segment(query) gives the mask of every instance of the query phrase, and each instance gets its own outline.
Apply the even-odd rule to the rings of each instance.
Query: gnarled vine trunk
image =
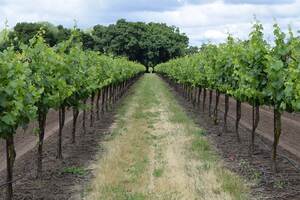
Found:
[[[105,106],[106,92],[106,88],[105,86],[102,90],[102,94],[101,107],[101,113],[103,114],[105,110]]]
[[[38,150],[37,155],[37,178],[42,178],[42,168],[43,150],[43,146],[45,131],[46,119],[47,113],[39,110],[38,112],[38,116],[39,132]]]
[[[102,90],[99,90],[97,95],[96,106],[96,120],[100,120],[100,100],[102,92]]]
[[[73,112],[73,117],[72,132],[72,140],[71,142],[73,145],[76,141],[76,126],[79,113],[79,112],[78,108],[74,107],[72,108]]]
[[[198,96],[197,101],[198,107],[200,105],[201,99],[201,95],[202,89],[200,86],[198,89]]]
[[[273,171],[276,172],[278,171],[277,162],[277,149],[279,141],[279,140],[281,133],[281,112],[275,105],[274,112],[274,140],[273,144],[272,155]]]
[[[84,108],[83,113],[83,118],[82,123],[83,133],[86,134],[86,108]],[[84,100],[83,103],[85,107],[86,105],[87,100]]]
[[[250,149],[250,154],[253,154],[255,149],[255,138],[256,130],[258,126],[259,120],[259,105],[256,101],[254,104],[253,102],[252,111],[252,123],[251,140],[250,148],[249,151]]]
[[[236,117],[235,130],[238,143],[239,141],[240,143],[239,128],[239,124],[241,117],[241,101],[237,100],[236,101]]]
[[[65,107],[63,106],[59,108],[59,126],[58,139],[57,154],[56,158],[59,159],[63,159],[62,152],[62,133],[65,122]]]
[[[7,167],[7,179],[6,177],[7,187],[6,200],[12,200],[13,198],[13,168],[15,160],[16,154],[14,145],[14,141],[13,134],[9,134],[9,135],[6,139],[6,149]]]
[[[91,108],[90,113],[90,127],[93,127],[94,119],[94,100],[95,94],[96,93],[92,92],[90,104],[91,107],[90,110]]]
[[[227,132],[227,119],[229,107],[229,95],[227,94],[225,94],[225,102],[224,117],[224,121],[223,132],[227,133],[225,132]]]
[[[203,113],[205,110],[206,96],[206,90],[207,89],[203,88],[203,100],[202,105]]]
[[[209,112],[209,117],[213,116],[212,115],[211,111],[212,109],[211,110],[212,106],[212,95],[213,91],[211,89],[209,92],[209,110],[208,114]]]
[[[218,123],[218,108],[219,102],[220,92],[218,91],[216,91],[216,98],[214,112],[214,124],[217,125]]]

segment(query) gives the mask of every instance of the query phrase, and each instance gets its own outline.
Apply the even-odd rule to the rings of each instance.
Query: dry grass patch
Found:
[[[130,101],[126,102],[121,110],[122,111],[112,131],[113,137],[104,142],[107,152],[105,156],[96,165],[95,174],[95,178],[91,184],[90,190],[86,199],[91,200],[189,200],[219,200],[243,200],[248,198],[248,190],[247,186],[241,178],[235,174],[224,168],[220,159],[211,146],[205,138],[205,132],[194,124],[192,119],[187,116],[182,107],[179,106],[174,97],[165,84],[158,76],[152,74],[150,75],[145,75],[137,84],[134,89],[135,93],[130,97]]]

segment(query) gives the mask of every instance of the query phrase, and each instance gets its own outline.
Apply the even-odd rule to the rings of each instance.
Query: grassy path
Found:
[[[206,200],[247,199],[248,190],[243,181],[237,176],[222,167],[221,161],[213,151],[209,144],[205,139],[205,132],[195,125],[178,104],[165,83],[157,76],[153,74],[148,74],[141,78],[133,88],[134,93],[127,98],[121,107],[118,112],[118,118],[111,131],[111,135],[103,142],[107,153],[96,163],[91,167],[95,173],[95,177],[92,181],[85,198],[89,200],[132,200],[155,199],[170,200],[183,199],[185,200],[202,199]]]

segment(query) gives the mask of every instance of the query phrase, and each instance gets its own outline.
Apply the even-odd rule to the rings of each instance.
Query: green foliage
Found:
[[[70,29],[64,28],[62,25],[56,26],[48,22],[29,23],[25,22],[20,22],[22,23],[17,23],[13,29],[9,34],[9,43],[14,43],[15,47],[19,49],[19,45],[23,43],[29,45],[30,41],[34,36],[38,34],[41,29],[45,30],[44,31],[44,37],[45,41],[49,46],[53,46],[69,38],[69,37],[71,33]]]
[[[0,117],[0,137],[4,138],[14,133],[18,126],[28,123],[30,119],[34,119],[36,111],[35,103],[38,99],[40,94],[40,90],[37,90],[29,77],[32,72],[27,63],[22,62],[22,58],[20,54],[14,52],[13,48],[8,48],[8,49],[0,53]]]
[[[143,66],[139,64],[131,62],[124,58],[115,58],[101,55],[92,51],[83,51],[81,44],[76,42],[76,30],[70,39],[61,43],[55,47],[50,47],[43,37],[46,31],[40,31],[35,37],[30,40],[28,45],[24,44],[20,45],[21,53],[15,51],[12,46],[0,53],[0,137],[5,138],[9,135],[14,134],[16,129],[20,126],[27,124],[30,120],[35,118],[39,114],[45,115],[52,108],[56,109],[62,106],[75,106],[80,108],[82,100],[86,99],[94,92],[109,84],[115,84],[131,78],[144,70]]]
[[[290,39],[291,43],[285,41],[286,37],[285,33],[282,32],[277,24],[275,24],[274,27],[275,42],[275,46],[267,57],[268,63],[266,71],[268,75],[268,80],[267,85],[266,94],[269,98],[271,103],[278,109],[285,110],[288,102],[286,102],[286,91],[289,92],[289,91],[285,89],[286,84],[290,86],[290,83],[286,83],[289,77],[288,72],[289,66],[291,61],[292,51],[293,46],[291,45],[293,41],[292,34]]]
[[[159,169],[155,169],[153,172],[153,176],[156,177],[161,177],[164,171],[164,169],[162,168],[157,168]]]
[[[68,71],[67,67],[64,63],[62,57],[54,51],[54,49],[48,46],[40,35],[38,35],[30,40],[30,46],[22,45],[22,54],[24,61],[28,63],[28,65],[32,72],[29,78],[32,80],[33,84],[38,90],[42,91],[41,96],[36,104],[40,113],[46,114],[50,108],[56,108],[60,106],[64,100],[66,98],[72,94],[73,89],[71,85],[67,84],[65,77]]]
[[[245,101],[257,105],[271,105],[281,110],[296,111],[300,111],[300,38],[294,37],[291,30],[290,30],[288,39],[276,23],[274,26],[275,44],[273,48],[264,40],[262,24],[256,22],[253,26],[248,40],[242,41],[238,41],[229,36],[226,42],[218,45],[208,44],[203,45],[198,53],[193,55],[175,59],[157,66],[156,71],[167,76],[177,82],[184,84],[217,90],[221,92],[232,96],[241,101]]]
[[[96,25],[93,29],[92,34],[95,40],[95,44],[94,49],[105,53],[111,53],[114,55],[128,56],[129,60],[137,61],[149,67],[153,67],[162,62],[165,62],[173,58],[184,55],[188,45],[188,37],[180,33],[178,28],[164,24],[156,23],[128,22],[122,19],[113,24],[108,26]]]
[[[87,171],[83,168],[79,167],[68,167],[63,169],[63,173],[73,174],[75,175],[79,175],[81,176],[86,175]]]
[[[189,55],[198,52],[198,47],[192,47],[188,48],[188,37],[180,32],[178,28],[161,23],[128,22],[122,18],[114,24],[107,26],[97,25],[90,31],[84,31],[77,28],[77,42],[81,42],[82,50],[94,50],[108,55],[111,54],[115,56],[123,56],[132,61],[136,61],[148,67],[153,67],[160,63],[165,62],[171,59],[185,55]],[[48,22],[29,23],[25,22],[21,22],[16,24],[14,28],[9,32],[7,41],[4,42],[0,33],[0,50],[3,50],[12,44],[13,44],[16,50],[20,50],[20,45],[24,44],[28,45],[30,44],[30,40],[42,30],[44,31],[43,37],[46,43],[51,47],[57,46],[60,43],[66,41],[72,33],[72,29],[65,28],[61,25],[56,26]]]

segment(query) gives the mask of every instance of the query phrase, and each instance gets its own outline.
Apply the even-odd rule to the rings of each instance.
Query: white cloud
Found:
[[[290,23],[296,31],[300,28],[300,0],[215,0],[211,1],[205,0],[152,0],[154,1],[140,0],[127,1],[119,0],[19,0],[0,0],[0,27],[4,25],[5,18],[7,18],[11,27],[18,22],[23,21],[48,21],[57,24],[61,24],[72,27],[74,18],[78,21],[79,26],[85,28],[90,27],[96,24],[104,24],[113,23],[120,18],[124,18],[133,21],[143,21],[148,22],[152,21],[159,22],[163,22],[180,27],[182,31],[187,33],[193,45],[199,45],[203,42],[210,40],[213,42],[221,42],[225,40],[228,32],[240,38],[246,38],[251,28],[251,23],[255,15],[263,23],[265,28],[266,38],[272,39],[272,25],[275,19],[285,30]]]
[[[264,24],[266,36],[266,39],[271,40],[272,36],[272,26],[275,20],[286,30],[290,23],[294,29],[300,29],[300,16],[299,12],[300,8],[300,1],[298,0],[292,3],[278,4],[227,4],[222,1],[216,1],[212,3],[198,5],[190,4],[183,6],[176,10],[172,11],[166,11],[162,13],[155,13],[151,12],[140,14],[138,13],[134,16],[143,16],[143,19],[147,21],[161,21],[178,26],[190,36],[191,42],[193,44],[199,44],[204,41],[221,42],[225,40],[227,33],[230,33],[237,37],[243,39],[247,37],[251,29],[252,23],[254,20],[254,16]]]

